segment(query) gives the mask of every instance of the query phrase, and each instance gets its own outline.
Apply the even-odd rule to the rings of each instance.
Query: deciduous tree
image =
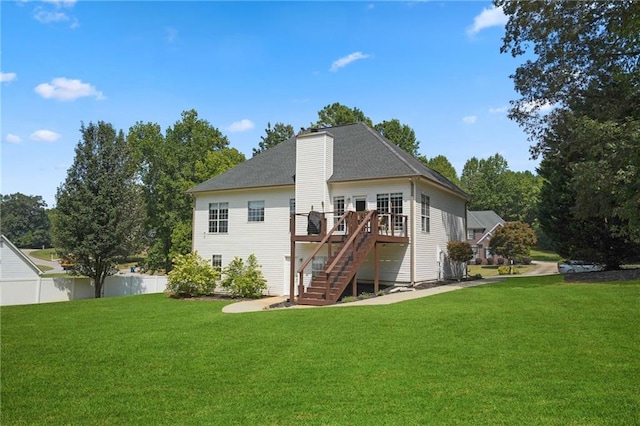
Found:
[[[454,261],[453,269],[457,279],[460,280],[466,267],[465,266],[466,262],[467,262],[473,258],[473,251],[471,246],[469,243],[461,241],[449,241],[447,244],[447,250],[449,258],[453,263]]]
[[[72,254],[75,261],[74,271],[93,279],[96,299],[101,297],[103,284],[106,277],[114,273],[116,264],[126,257],[132,255],[138,250],[142,232],[140,199],[135,182],[135,168],[130,151],[122,131],[116,132],[111,124],[100,121],[96,124],[82,125],[80,130],[82,137],[75,150],[75,158],[64,182],[57,190],[56,199],[56,210],[53,232],[55,245],[63,256]]]
[[[350,108],[337,102],[326,106],[318,112],[318,121],[309,126],[321,128],[332,127],[362,122],[373,128],[373,123],[369,117],[365,116],[361,110],[357,108]]]
[[[0,223],[1,231],[12,243],[21,248],[36,248],[49,247],[51,242],[50,231],[50,222],[46,212],[47,205],[41,196],[30,196],[19,193],[12,194],[1,196],[0,213]]]
[[[519,256],[525,256],[529,255],[531,247],[535,245],[536,239],[534,231],[528,224],[520,222],[508,222],[496,230],[490,241],[490,247],[492,252],[498,255],[506,258],[515,260]]]
[[[406,124],[402,124],[399,120],[394,118],[394,119],[388,121],[386,120],[375,125],[374,128],[383,136],[410,154],[417,157],[420,143],[416,138],[414,130]]]
[[[438,155],[430,159],[423,156],[418,157],[426,166],[438,172],[456,185],[460,186],[460,180],[454,167],[444,155]]]

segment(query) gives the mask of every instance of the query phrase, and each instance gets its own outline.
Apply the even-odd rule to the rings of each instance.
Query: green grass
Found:
[[[45,265],[36,265],[40,270],[44,272],[48,271],[53,270],[53,268],[49,266]]]
[[[49,249],[40,250],[36,250],[30,253],[31,256],[41,260],[50,261],[54,260],[54,261],[58,259],[58,256],[55,248],[47,248]]]
[[[119,424],[335,424],[339,425],[440,424],[631,425],[640,423],[640,332],[640,281],[602,284],[565,284],[559,276],[512,278],[498,283],[391,305],[311,309],[288,309],[242,314],[221,314],[221,308],[228,302],[168,299],[162,294],[1,308],[1,336],[2,424]]]
[[[535,261],[546,261],[557,262],[563,260],[563,258],[554,252],[545,250],[531,249],[530,252],[530,257]]]

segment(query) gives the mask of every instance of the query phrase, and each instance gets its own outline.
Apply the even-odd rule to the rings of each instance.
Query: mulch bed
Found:
[[[636,269],[626,269],[607,271],[566,274],[564,277],[565,282],[576,283],[590,283],[619,281],[640,280],[640,268]]]

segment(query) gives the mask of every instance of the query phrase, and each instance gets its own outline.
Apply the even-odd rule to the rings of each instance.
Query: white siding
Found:
[[[255,254],[268,283],[268,294],[275,295],[288,294],[290,287],[284,285],[285,278],[284,271],[285,258],[290,255],[289,210],[289,200],[294,197],[294,187],[282,187],[278,188],[266,188],[254,190],[224,191],[196,196],[194,215],[193,249],[202,257],[210,262],[214,254],[222,256],[223,268],[236,256],[246,260],[251,253]],[[229,202],[229,214],[228,233],[209,233],[209,203]],[[265,222],[247,222],[248,201],[265,200]]]
[[[18,249],[3,236],[0,240],[1,251],[0,252],[0,280],[34,278],[39,276],[38,272],[35,268],[22,252]]]
[[[333,136],[327,132],[298,135],[296,143],[296,183],[295,187],[296,213],[307,213],[312,210],[323,212],[331,211],[331,199],[326,181],[333,175]],[[297,234],[302,234],[307,230],[300,228],[304,224],[299,223]]]
[[[338,196],[345,196],[345,210],[355,210],[355,198],[366,197],[367,210],[375,210],[377,206],[377,194],[390,193],[403,193],[403,214],[410,218],[411,206],[411,187],[410,178],[404,179],[382,180],[342,183],[332,183],[331,188],[331,197]],[[387,244],[379,246],[379,256],[380,260],[379,271],[380,281],[392,283],[407,284],[411,282],[410,255],[410,242],[408,245],[400,244]],[[375,269],[373,249],[358,274],[358,279],[365,280],[373,280]],[[409,238],[410,222],[407,231]]]
[[[447,260],[447,243],[451,240],[464,241],[466,232],[464,223],[465,211],[465,200],[451,194],[434,185],[421,181],[416,188],[416,206],[414,219],[416,227],[416,282],[427,281],[450,277],[450,271]],[[421,192],[430,197],[430,233],[421,232],[421,213],[420,196]],[[445,264],[439,264],[442,260]]]

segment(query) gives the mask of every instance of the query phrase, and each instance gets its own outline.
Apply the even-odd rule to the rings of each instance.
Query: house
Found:
[[[326,304],[335,302],[350,282],[356,290],[357,283],[371,283],[375,286],[392,284],[408,286],[449,277],[452,273],[446,252],[447,241],[464,239],[467,195],[451,182],[390,142],[365,124],[359,123],[304,132],[189,190],[194,197],[193,250],[212,262],[213,267],[222,268],[236,256],[246,259],[252,252],[256,255],[268,283],[268,294],[290,295],[300,303]]]
[[[483,261],[493,256],[489,250],[491,238],[497,228],[503,226],[505,222],[498,214],[491,210],[486,210],[482,211],[468,211],[467,216],[467,241],[472,247],[475,259],[480,259]]]
[[[37,278],[43,273],[36,265],[3,234],[0,240],[0,248],[1,252],[0,263],[0,281],[31,279]]]

